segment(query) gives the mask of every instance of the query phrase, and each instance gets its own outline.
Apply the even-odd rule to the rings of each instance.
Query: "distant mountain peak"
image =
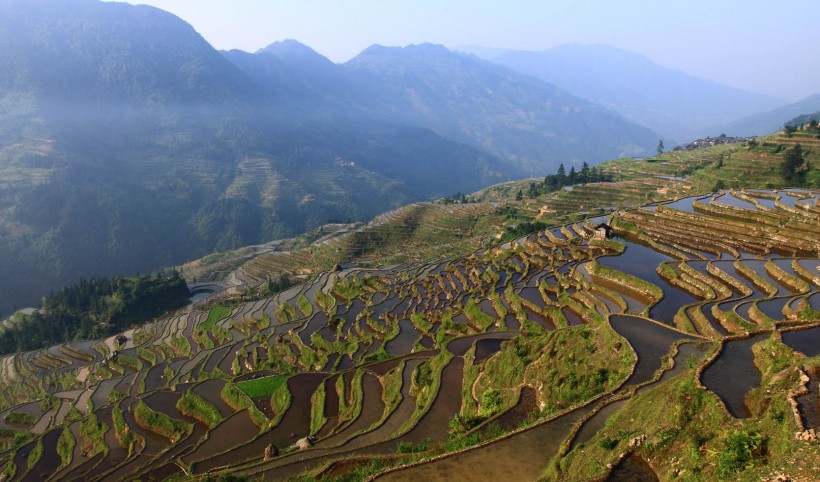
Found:
[[[324,57],[310,47],[294,39],[285,39],[280,41],[277,41],[257,51],[256,54],[267,53],[273,54],[279,57],[313,56]]]
[[[374,44],[362,51],[357,57],[365,56],[402,55],[422,55],[426,56],[433,55],[452,55],[454,53],[441,44],[425,43],[420,44],[411,44],[404,46],[386,46],[378,44]]]

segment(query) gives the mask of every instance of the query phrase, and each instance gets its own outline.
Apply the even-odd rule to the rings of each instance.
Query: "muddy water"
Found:
[[[607,404],[588,420],[582,426],[572,443],[573,448],[579,444],[586,444],[599,430],[603,428],[608,419],[625,405],[630,400],[624,399]]]
[[[678,340],[686,338],[686,335],[640,318],[627,315],[614,315],[609,318],[613,329],[628,340],[638,355],[638,360],[633,375],[628,379],[627,385],[639,384],[651,379],[653,374],[661,365],[661,358],[668,353],[673,343]]]
[[[92,394],[91,399],[94,407],[100,407],[108,404],[108,395],[115,386],[120,382],[120,378],[111,378],[100,383],[94,393]]]
[[[745,395],[760,384],[761,376],[753,362],[752,345],[764,340],[768,335],[758,335],[749,339],[729,341],[725,345],[717,359],[702,372],[702,384],[715,393],[724,401],[730,414],[737,418],[744,418],[750,415],[744,403]]]
[[[504,318],[504,322],[506,329],[510,330],[514,330],[516,331],[520,329],[520,323],[517,319],[515,315],[511,313],[507,313]]]
[[[577,326],[583,324],[584,322],[580,315],[568,308],[563,308],[562,311],[563,314],[570,326]]]
[[[447,349],[456,356],[464,356],[476,341],[505,340],[513,338],[519,334],[516,332],[502,332],[500,333],[480,334],[463,337],[454,340],[447,344]]]
[[[510,431],[517,428],[533,413],[537,410],[537,400],[535,391],[532,387],[527,385],[522,388],[517,403],[511,408],[497,417],[493,423],[498,425],[504,431]]]
[[[808,384],[808,393],[797,397],[798,409],[801,415],[802,420],[806,429],[811,429],[820,430],[820,368],[814,367],[808,370],[808,374],[810,378]]]
[[[246,443],[255,437],[259,433],[259,429],[251,420],[247,411],[241,411],[228,418],[210,432],[209,437],[198,447],[191,454],[183,456],[181,460],[186,464],[190,464],[196,461],[207,460],[219,454],[227,451],[239,445]],[[196,472],[199,472],[199,464],[197,463],[194,468]]]
[[[320,440],[317,445],[317,449],[310,452],[298,452],[286,455],[261,467],[259,471],[264,472],[265,480],[280,480],[308,469],[318,466],[330,458],[334,458],[341,454],[352,456],[362,454],[384,453],[394,451],[396,443],[389,440],[384,442],[412,415],[415,408],[415,402],[409,395],[410,380],[414,371],[423,360],[419,359],[411,359],[406,362],[402,377],[402,399],[398,406],[388,418],[377,428],[372,431],[358,436],[349,441],[341,448],[327,448],[332,447],[327,440]],[[374,443],[378,445],[369,445]]]
[[[225,356],[230,350],[230,346],[223,346],[211,352],[204,366],[203,370],[209,373],[213,371],[217,367],[219,363]]]
[[[159,363],[149,369],[145,379],[145,391],[150,391],[159,388],[164,387],[166,382],[164,378],[163,372],[166,366],[166,363]]]
[[[632,241],[627,238],[620,238],[619,241],[625,243],[628,248],[619,256],[608,256],[597,258],[600,264],[635,276],[660,287],[664,292],[664,297],[650,309],[650,316],[659,321],[670,323],[680,307],[697,301],[696,297],[678,288],[667,284],[655,271],[657,266],[662,262],[671,260],[671,258],[648,247]]]
[[[193,429],[191,434],[178,442],[167,451],[163,453],[158,457],[151,461],[149,466],[151,471],[161,475],[167,473],[169,468],[168,464],[176,460],[181,453],[186,453],[195,446],[198,441],[206,434],[206,427],[200,423],[194,423]],[[152,479],[148,477],[141,477],[142,480],[163,480],[161,479]],[[141,468],[141,473],[145,472],[147,468]],[[171,469],[170,474],[175,473]],[[188,420],[190,423],[194,420]]]
[[[380,420],[384,412],[384,404],[382,400],[382,386],[378,379],[372,374],[366,373],[362,381],[363,395],[361,413],[353,422],[338,433],[329,438],[326,442],[330,445],[337,445],[358,432],[367,429]]]
[[[681,373],[688,368],[689,360],[700,360],[706,353],[710,345],[709,344],[683,343],[678,346],[678,352],[674,358],[674,366],[668,370],[664,371],[660,379],[655,383],[647,385],[638,389],[637,392],[638,393],[648,390],[668,380]]]
[[[784,332],[781,335],[783,343],[795,350],[800,352],[810,357],[820,355],[820,326],[814,328]]]
[[[442,371],[439,391],[429,410],[409,432],[398,439],[398,441],[409,442],[416,444],[428,438],[434,442],[446,438],[448,425],[451,420],[461,409],[461,394],[464,360],[456,356]]]
[[[527,318],[530,322],[536,323],[546,330],[554,330],[555,326],[550,319],[540,313],[535,312],[527,306],[524,306],[524,311],[526,312]]]
[[[62,433],[63,429],[55,429],[45,434],[42,439],[43,445],[43,451],[40,460],[32,470],[26,477],[29,480],[40,480],[45,478],[52,474],[60,465],[62,461],[56,450],[59,438]],[[23,468],[18,466],[18,473],[22,472]]]
[[[322,328],[328,321],[327,313],[320,311],[314,313],[310,320],[303,329],[297,333],[304,344],[310,346],[310,338],[312,334]]]
[[[779,298],[775,299],[758,301],[757,308],[767,316],[776,321],[784,319],[783,309],[790,300],[792,298]]]
[[[539,307],[544,307],[545,305],[543,300],[538,289],[533,287],[527,287],[522,289],[518,295],[522,298]]]
[[[176,411],[176,404],[181,395],[180,393],[168,391],[158,391],[143,398],[144,403],[150,408],[155,411],[164,413],[174,418],[180,418],[180,415]]]
[[[403,319],[399,321],[400,332],[396,337],[388,342],[385,346],[385,351],[394,355],[402,355],[409,354],[420,336],[419,332],[415,328],[412,322],[408,319]]]
[[[498,442],[477,449],[452,456],[405,470],[379,477],[378,481],[439,481],[466,480],[478,482],[494,482],[510,480],[535,480],[541,477],[550,460],[555,454],[575,422],[592,408],[586,407],[560,417],[550,422],[535,427]]]
[[[487,358],[500,350],[503,340],[499,339],[483,339],[477,341],[475,347],[475,354],[474,363],[480,363]]]
[[[605,481],[610,482],[655,482],[659,481],[658,477],[649,465],[645,460],[635,455],[631,455],[619,463],[612,471]]]

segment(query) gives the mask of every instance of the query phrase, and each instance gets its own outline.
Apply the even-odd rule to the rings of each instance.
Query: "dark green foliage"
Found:
[[[753,465],[755,457],[760,455],[763,440],[760,434],[741,429],[733,431],[727,438],[724,443],[723,448],[716,454],[717,460],[716,470],[721,479],[728,480],[732,479],[735,474]]]
[[[805,114],[795,117],[788,121],[784,123],[784,126],[799,127],[806,125],[808,128],[813,130],[817,128],[818,121],[820,121],[820,111],[809,114]]]
[[[227,474],[222,474],[219,478],[215,478],[211,475],[207,475],[204,480],[207,482],[245,482],[249,481],[248,477],[243,475]]]
[[[16,425],[32,425],[36,423],[39,418],[35,415],[18,412],[9,412],[5,417],[5,422],[9,424]]]
[[[413,444],[412,442],[400,442],[397,448],[397,453],[403,454],[421,452],[427,451],[430,447],[430,443],[429,439],[425,439],[417,444]]]
[[[598,444],[603,448],[607,450],[612,450],[618,445],[619,439],[606,436],[598,440]]]
[[[33,314],[25,317],[15,327],[0,332],[0,353],[35,349],[70,340],[101,338],[120,332],[132,324],[163,313],[166,309],[174,309],[186,303],[189,293],[185,280],[173,269],[151,275],[128,278],[119,277],[82,279],[77,283],[50,294],[43,298],[41,309]]]
[[[566,186],[596,182],[610,182],[613,180],[611,175],[606,174],[600,169],[596,167],[590,167],[587,162],[584,162],[580,171],[576,172],[574,166],[570,169],[569,174],[566,174],[565,166],[561,163],[555,175],[546,175],[541,183],[531,183],[528,190],[528,197],[535,197],[539,195],[556,191]]]
[[[513,226],[507,226],[506,232],[502,238],[502,241],[507,241],[512,240],[533,232],[543,230],[547,228],[546,224],[537,220],[536,222],[523,222]]]
[[[288,276],[282,273],[278,278],[274,279],[268,277],[265,287],[267,296],[271,296],[275,294],[285,290],[293,284]]]
[[[791,185],[799,186],[803,184],[805,177],[806,167],[802,149],[800,144],[797,144],[786,151],[780,169],[781,175],[785,181]]]

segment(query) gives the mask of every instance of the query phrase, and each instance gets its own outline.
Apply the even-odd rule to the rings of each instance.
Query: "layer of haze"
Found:
[[[372,44],[399,45],[428,42],[454,47],[468,45],[525,50],[540,50],[567,43],[603,43],[642,54],[663,66],[754,92],[769,94],[787,101],[795,101],[820,91],[820,30],[816,27],[820,14],[820,3],[816,0],[793,0],[783,3],[760,0],[699,0],[683,2],[648,2],[644,0],[588,0],[584,2],[566,2],[535,0],[515,0],[508,2],[476,0],[147,0],[128,2],[149,4],[175,14],[189,23],[218,50],[238,49],[253,52],[275,41],[290,38],[300,41],[336,62],[344,62]]]

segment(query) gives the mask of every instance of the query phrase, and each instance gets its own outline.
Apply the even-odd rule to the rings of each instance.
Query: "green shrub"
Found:
[[[754,465],[754,453],[761,448],[762,438],[760,434],[742,429],[732,432],[724,442],[722,449],[715,454],[716,458],[716,471],[720,478],[726,480],[733,479],[736,474]]]

